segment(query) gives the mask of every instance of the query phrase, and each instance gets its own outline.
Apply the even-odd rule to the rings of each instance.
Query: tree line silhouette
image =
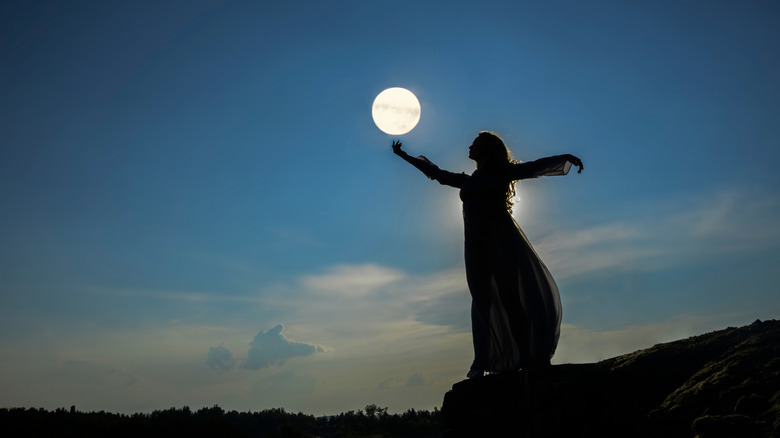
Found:
[[[4,427],[4,436],[15,437],[47,436],[70,437],[160,437],[183,436],[195,438],[200,437],[304,438],[315,437],[331,438],[374,437],[410,437],[414,438],[437,437],[441,434],[440,411],[436,408],[432,411],[410,409],[400,414],[389,414],[386,409],[373,404],[357,411],[350,411],[336,415],[318,417],[301,413],[288,413],[282,407],[253,412],[226,411],[217,405],[193,411],[187,407],[156,410],[150,413],[119,414],[102,411],[96,412],[79,412],[72,406],[69,410],[62,408],[51,411],[41,408],[0,408],[0,422]]]

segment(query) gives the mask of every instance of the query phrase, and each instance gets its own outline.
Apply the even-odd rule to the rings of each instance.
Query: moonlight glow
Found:
[[[372,108],[372,115],[375,123],[379,129],[388,134],[395,135],[399,135],[407,133],[413,129],[418,123],[420,118],[421,108],[419,102],[413,93],[403,88],[394,87],[383,91],[375,98]]]

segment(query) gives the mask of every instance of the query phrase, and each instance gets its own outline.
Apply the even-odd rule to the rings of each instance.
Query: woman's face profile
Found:
[[[478,136],[469,148],[469,153],[468,157],[475,161],[479,161],[484,155],[484,146]]]

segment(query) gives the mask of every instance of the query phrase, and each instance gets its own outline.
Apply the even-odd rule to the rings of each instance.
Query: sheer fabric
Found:
[[[429,177],[445,185],[459,188],[463,207],[465,238],[465,262],[467,281],[472,297],[472,328],[475,356],[472,369],[493,372],[515,371],[523,367],[548,364],[555,351],[559,337],[562,312],[558,289],[553,278],[506,207],[506,190],[511,181],[542,176],[567,174],[572,164],[563,155],[545,158],[530,162],[511,164],[500,172],[477,170],[470,175],[441,170],[423,156],[409,161]]]

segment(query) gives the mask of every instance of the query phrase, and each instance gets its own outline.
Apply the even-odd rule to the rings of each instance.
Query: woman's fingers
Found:
[[[579,167],[578,173],[581,173],[584,167],[581,159],[575,156],[571,155],[570,158],[571,163],[576,166]]]

